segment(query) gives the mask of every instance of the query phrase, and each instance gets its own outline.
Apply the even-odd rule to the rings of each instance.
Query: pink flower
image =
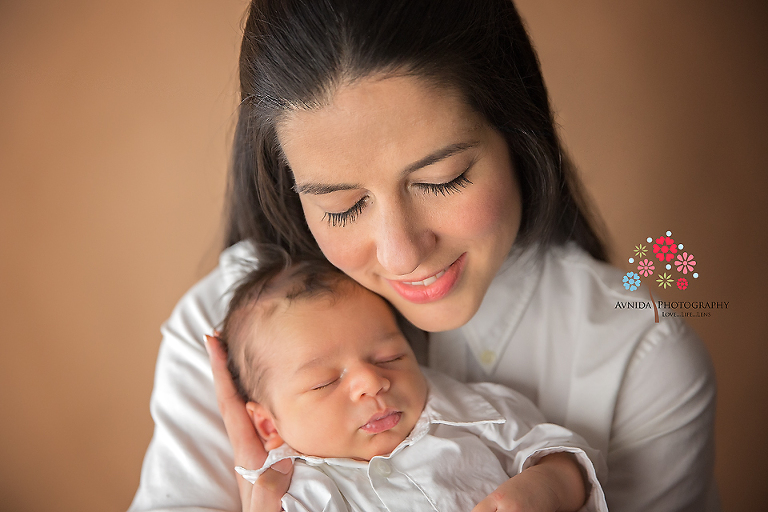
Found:
[[[694,261],[694,257],[691,253],[690,256],[686,251],[682,255],[678,255],[675,262],[676,267],[678,272],[683,272],[681,273],[686,274],[693,271],[693,267],[696,265],[696,261]]]
[[[638,265],[637,269],[640,275],[647,277],[653,274],[655,267],[652,261],[647,259],[643,259],[645,260],[640,261]]]
[[[678,288],[681,290],[685,290],[688,286],[688,282],[686,278],[679,278],[676,283]]]
[[[659,260],[668,262],[673,260],[674,255],[677,251],[677,247],[673,239],[670,237],[663,236],[656,239],[653,249],[654,253]]]

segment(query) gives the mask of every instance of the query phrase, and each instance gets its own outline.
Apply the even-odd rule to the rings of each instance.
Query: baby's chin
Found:
[[[377,456],[388,456],[404,441],[408,434],[403,435],[398,433],[388,431],[377,434],[371,441],[370,445],[359,453],[352,457],[347,457],[357,460],[366,462]]]
[[[311,443],[300,446],[291,444],[289,440],[286,440],[291,447],[303,454],[323,458],[340,458],[356,460],[366,462],[377,456],[386,456],[390,454],[408,437],[418,421],[424,406],[423,403],[417,412],[411,408],[404,408],[394,425],[386,424],[387,419],[382,419],[382,425],[373,425],[367,424],[367,428],[360,427],[356,431],[351,432],[347,440],[329,448],[327,437],[322,439],[314,438]],[[426,403],[426,392],[422,402]]]
[[[377,456],[386,456],[392,453],[398,445],[404,441],[410,432],[410,429],[404,433],[398,429],[393,429],[371,435],[359,430],[358,434],[363,434],[362,438],[354,439],[354,446],[342,447],[328,451],[328,446],[326,442],[323,446],[301,446],[301,449],[291,445],[296,451],[305,455],[328,459],[335,458],[351,459],[363,462],[367,462],[371,459]]]

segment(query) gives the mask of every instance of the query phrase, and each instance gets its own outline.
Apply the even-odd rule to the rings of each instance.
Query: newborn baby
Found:
[[[504,483],[504,493],[539,510],[607,510],[593,462],[602,464],[599,453],[589,448],[579,436],[560,426],[549,424],[529,400],[504,386],[487,383],[463,384],[441,374],[420,367],[388,303],[324,262],[304,261],[293,264],[277,250],[264,250],[259,269],[246,276],[234,293],[219,337],[228,350],[230,370],[252,420],[269,453],[262,469],[235,468],[243,477],[253,482],[265,470],[282,459],[294,459],[295,468],[291,486],[281,502],[285,511],[410,510],[469,511]]]

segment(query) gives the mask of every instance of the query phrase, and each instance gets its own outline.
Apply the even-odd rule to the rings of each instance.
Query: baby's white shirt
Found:
[[[592,490],[582,511],[607,512],[607,507],[598,476],[606,471],[600,452],[589,447],[581,437],[561,426],[545,423],[544,417],[529,400],[519,393],[498,384],[484,383],[464,384],[433,370],[423,369],[428,381],[429,393],[425,408],[411,433],[388,455],[374,457],[368,462],[342,458],[321,458],[300,454],[285,444],[269,453],[264,465],[259,470],[235,469],[251,483],[276,462],[289,458],[294,461],[294,472],[290,488],[281,501],[286,512],[325,512],[416,511],[467,512],[509,478],[535,464],[546,455],[557,452],[573,452],[589,479]]]

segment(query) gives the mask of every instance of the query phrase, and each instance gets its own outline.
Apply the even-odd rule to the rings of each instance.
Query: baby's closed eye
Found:
[[[314,386],[310,389],[314,391],[325,389],[338,382],[339,378],[337,377],[333,379],[328,381],[324,381],[324,383]]]
[[[393,363],[405,359],[406,355],[404,354],[396,354],[398,355],[388,356],[380,359],[375,363],[379,365],[384,365],[389,363]]]

